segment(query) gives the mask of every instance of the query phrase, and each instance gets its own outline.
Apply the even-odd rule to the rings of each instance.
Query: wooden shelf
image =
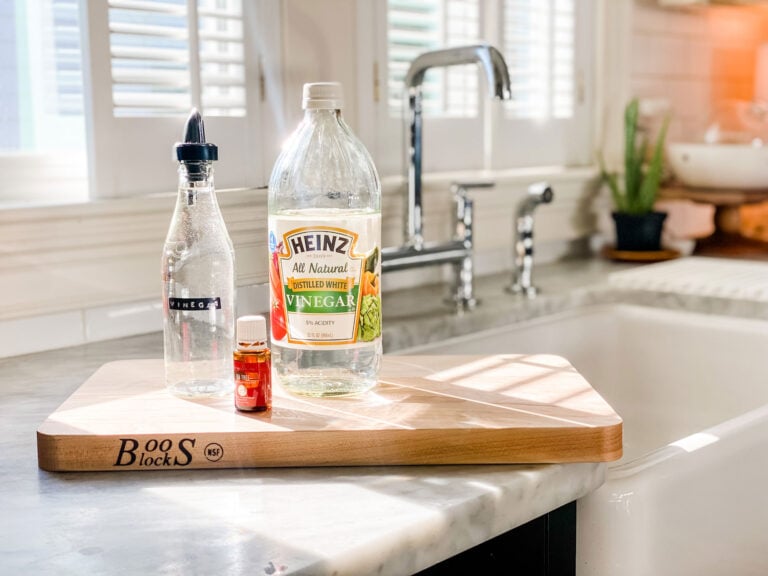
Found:
[[[697,202],[713,204],[719,206],[729,206],[768,201],[768,188],[761,190],[736,190],[714,189],[694,188],[688,187],[678,184],[671,184],[666,186],[661,187],[659,191],[659,199],[687,199]]]

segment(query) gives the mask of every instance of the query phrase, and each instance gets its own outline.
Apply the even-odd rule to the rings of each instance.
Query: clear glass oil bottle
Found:
[[[232,354],[234,347],[234,304],[235,282],[234,251],[215,195],[212,162],[218,158],[216,146],[205,142],[203,122],[198,112],[194,110],[187,122],[184,142],[177,144],[175,150],[179,165],[179,184],[177,200],[162,254],[162,290],[164,317],[164,350],[166,387],[174,394],[185,397],[207,397],[231,394],[233,389]]]
[[[379,178],[369,154],[344,121],[341,113],[343,94],[339,83],[318,83],[304,85],[303,98],[304,118],[284,148],[274,167],[269,184],[269,228],[271,307],[271,336],[274,373],[281,384],[291,392],[314,396],[355,394],[368,390],[376,384],[382,356],[380,275],[381,199]]]

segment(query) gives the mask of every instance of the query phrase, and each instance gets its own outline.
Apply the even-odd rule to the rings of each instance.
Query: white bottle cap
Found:
[[[260,315],[251,315],[247,316],[242,316],[237,319],[237,342],[259,342],[266,341],[266,321],[264,317]]]
[[[337,82],[322,82],[320,83],[308,83],[303,85],[303,93],[302,106],[304,110],[311,109],[342,109],[344,101],[343,89],[341,84]]]

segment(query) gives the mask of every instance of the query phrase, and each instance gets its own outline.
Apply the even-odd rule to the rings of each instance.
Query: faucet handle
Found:
[[[491,188],[495,187],[495,183],[490,181],[470,181],[466,182],[456,181],[451,184],[451,189],[455,197],[466,197],[468,191],[472,189]]]
[[[495,185],[493,182],[481,181],[475,182],[456,182],[452,183],[451,187],[456,204],[455,221],[455,234],[454,239],[463,242],[467,249],[471,249],[473,241],[473,201],[467,194],[470,189],[485,188],[490,188]]]

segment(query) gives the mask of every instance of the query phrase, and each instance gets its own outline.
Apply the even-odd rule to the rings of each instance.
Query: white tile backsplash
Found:
[[[669,136],[670,140],[695,138],[712,118],[719,104],[726,100],[752,98],[756,52],[759,45],[768,40],[768,9],[757,6],[706,6],[682,10],[661,8],[653,2],[635,0],[633,4],[630,79],[631,95],[643,98],[669,98],[673,113]]]
[[[709,79],[712,73],[712,46],[710,41],[705,38],[697,38],[689,41],[686,46],[686,57],[688,68],[686,75],[701,79]]]
[[[664,16],[665,12],[644,5],[640,3],[636,2],[634,6],[633,14],[632,27],[635,32],[658,33],[665,29]]]
[[[242,286],[237,288],[237,300],[236,309],[237,316],[256,314],[268,314],[269,310],[269,284],[258,284],[260,285]]]
[[[709,77],[711,70],[711,44],[705,40],[659,34],[651,34],[644,32],[634,32],[632,46],[632,72],[634,78],[645,76],[658,77]]]
[[[159,297],[157,299],[145,300],[124,304],[101,306],[61,313],[41,315],[0,321],[0,358],[73,346],[81,344],[161,331],[163,327],[162,304]],[[267,314],[269,309],[268,284],[237,287],[237,315],[254,314]]]
[[[658,29],[664,33],[679,37],[694,38],[707,38],[707,22],[704,12],[697,10],[666,10],[659,22],[660,26]]]
[[[159,331],[163,330],[163,313],[161,300],[158,298],[124,304],[90,308],[83,311],[85,322],[85,341],[98,341]],[[237,316],[249,314],[266,314],[269,309],[269,284],[254,285],[237,287]]]
[[[679,10],[665,9],[651,3],[636,0],[633,6],[631,72],[630,85],[633,96],[650,99],[667,98],[673,115],[668,137],[670,141],[695,139],[699,137],[704,127],[711,121],[718,102],[736,96],[746,99],[751,92],[752,73],[756,47],[760,40],[760,20],[766,17],[764,12],[755,12],[746,8],[715,12],[708,8],[692,10]]]
[[[632,40],[632,77],[657,76],[664,75],[665,71],[663,68],[667,50],[665,48],[666,38],[644,33],[634,33]]]
[[[15,319],[8,319],[0,322],[0,357],[7,357],[37,352],[57,348],[61,348],[79,345],[85,342],[83,315],[81,311],[67,312]]]
[[[85,323],[85,337],[87,341],[98,341],[163,330],[162,306],[159,298],[155,300],[92,308],[84,311]]]
[[[691,57],[689,49],[692,41],[687,38],[674,35],[660,37],[658,41],[663,47],[663,59],[660,63],[662,75],[680,78],[684,78],[691,75],[691,68],[690,63]]]
[[[676,78],[665,82],[667,92],[672,101],[675,115],[679,118],[698,120],[703,122],[707,120],[710,113],[711,90],[709,82],[701,79]]]

